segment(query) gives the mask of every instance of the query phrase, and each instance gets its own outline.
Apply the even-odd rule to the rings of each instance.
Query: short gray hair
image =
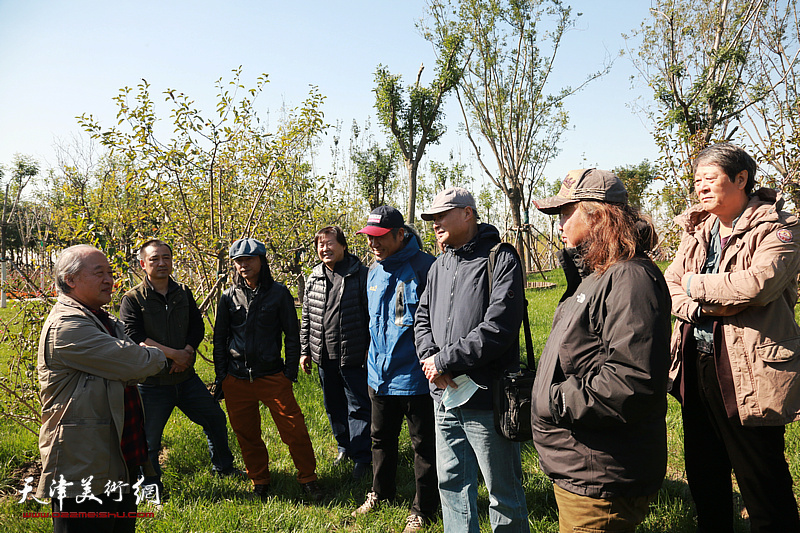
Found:
[[[744,150],[737,146],[727,142],[721,142],[707,147],[697,155],[692,164],[692,172],[696,173],[698,166],[702,164],[707,164],[716,165],[721,167],[732,183],[741,171],[747,171],[748,174],[744,192],[749,196],[752,192],[756,184],[755,177],[757,169],[757,164],[749,154]]]
[[[67,280],[77,275],[84,266],[84,257],[93,252],[102,252],[95,247],[84,244],[80,244],[66,248],[59,254],[54,267],[54,274],[56,282],[56,288],[59,294],[69,294],[72,289],[68,284]]]

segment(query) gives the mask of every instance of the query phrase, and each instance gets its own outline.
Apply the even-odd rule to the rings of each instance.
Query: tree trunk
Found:
[[[518,187],[514,187],[509,189],[507,196],[509,201],[509,206],[511,211],[513,227],[516,233],[517,232],[521,231],[522,225],[521,210],[522,196]],[[517,238],[515,244],[515,245],[520,256],[523,260],[523,268],[525,268],[524,261],[524,246],[521,238]]]
[[[406,160],[406,166],[409,172],[408,191],[408,201],[406,223],[413,224],[415,219],[415,209],[417,186],[417,182],[418,162],[416,161]]]

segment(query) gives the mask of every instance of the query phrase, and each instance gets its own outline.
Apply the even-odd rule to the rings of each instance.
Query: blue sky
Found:
[[[229,79],[231,70],[242,65],[244,85],[251,86],[258,75],[266,72],[271,80],[258,102],[259,113],[276,113],[282,105],[299,106],[314,84],[326,98],[323,110],[328,123],[342,122],[344,139],[354,118],[362,125],[368,116],[373,118],[373,134],[384,137],[375,125],[373,75],[380,62],[410,83],[422,62],[427,66],[422,82],[430,82],[434,65],[433,49],[415,30],[415,23],[424,13],[424,0],[386,1],[314,1],[232,0],[225,2],[171,0],[72,0],[68,2],[50,0],[0,1],[0,164],[8,165],[16,152],[37,157],[45,168],[56,165],[54,143],[68,143],[81,131],[74,116],[90,112],[106,127],[116,122],[113,98],[124,85],[133,87],[145,77],[155,95],[170,87],[192,96],[200,108],[211,114],[217,78]],[[637,98],[652,100],[647,87],[632,87],[629,78],[635,73],[629,59],[618,58],[611,73],[568,101],[572,128],[562,144],[562,154],[546,169],[548,178],[562,178],[569,169],[587,166],[609,168],[655,158],[658,154],[645,124],[627,106]],[[565,40],[553,89],[561,85],[576,84],[625,46],[620,34],[628,33],[648,15],[649,2],[638,0],[607,1],[578,0],[568,3],[583,14]],[[461,119],[453,98],[446,103],[449,131],[430,155],[443,161],[451,150],[469,156],[470,148],[456,126]],[[320,174],[328,173],[328,139],[321,148],[316,170]]]

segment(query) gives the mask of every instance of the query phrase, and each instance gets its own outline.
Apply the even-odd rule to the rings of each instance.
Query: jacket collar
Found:
[[[773,222],[779,220],[779,214],[785,202],[784,198],[775,189],[761,188],[751,194],[748,203],[737,222],[732,235],[743,233],[763,222]],[[704,229],[707,223],[712,223],[716,217],[703,209],[700,204],[696,204],[674,219],[675,223],[689,233],[693,234]]]
[[[341,262],[345,264],[346,266],[343,276],[348,276],[358,272],[361,263],[360,259],[351,253],[347,252]],[[312,268],[312,274],[317,277],[324,276],[324,268],[328,268],[321,261]]]
[[[408,261],[417,253],[421,250],[416,237],[413,233],[407,231],[407,236],[404,241],[405,245],[399,250],[379,263],[385,268],[394,268]]]
[[[476,235],[468,242],[457,249],[446,245],[446,251],[450,251],[457,254],[466,256],[475,253],[479,246],[485,243],[489,244],[489,248],[495,244],[500,242],[499,232],[493,225],[485,223],[479,223]]]
[[[107,332],[106,328],[95,314],[87,307],[78,301],[66,294],[58,294],[57,303],[80,312],[90,318],[103,332]],[[109,318],[115,330],[119,328],[117,322],[113,315],[109,314]]]
[[[151,292],[155,294],[160,294],[154,287],[149,279],[146,275],[143,284],[146,292]],[[174,280],[171,275],[168,281],[168,285],[167,296],[180,286]]]

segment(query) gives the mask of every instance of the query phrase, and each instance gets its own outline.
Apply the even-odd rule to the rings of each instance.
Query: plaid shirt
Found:
[[[122,436],[120,444],[125,462],[129,468],[144,464],[148,460],[146,439],[144,429],[144,415],[140,397],[136,385],[124,387],[124,422]],[[109,334],[114,336],[114,329],[108,313],[102,310],[91,310],[94,315],[102,322]]]

